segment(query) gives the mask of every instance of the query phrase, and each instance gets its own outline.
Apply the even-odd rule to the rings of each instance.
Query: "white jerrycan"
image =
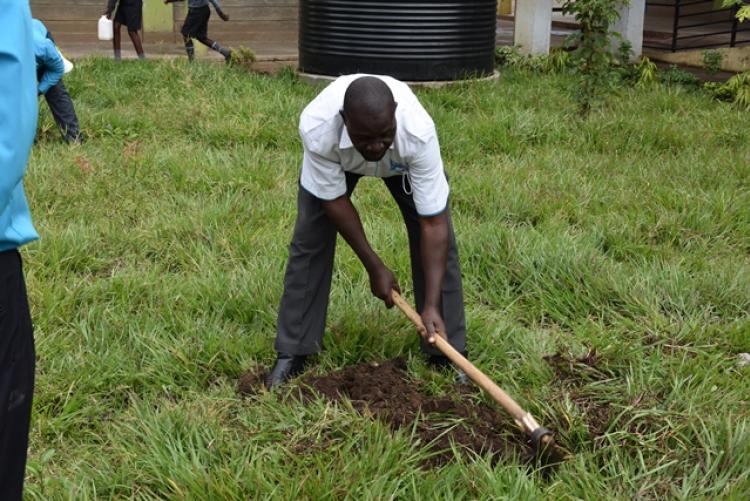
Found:
[[[98,39],[104,41],[113,40],[113,22],[104,15],[102,15],[98,22]]]

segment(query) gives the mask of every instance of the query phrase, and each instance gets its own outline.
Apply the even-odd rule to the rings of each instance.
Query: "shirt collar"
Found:
[[[340,136],[339,149],[345,149],[352,148],[353,144],[351,139],[348,133],[346,126],[342,123],[342,130]]]

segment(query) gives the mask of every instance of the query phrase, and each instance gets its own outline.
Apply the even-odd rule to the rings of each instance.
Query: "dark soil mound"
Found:
[[[253,395],[259,392],[264,386],[264,381],[268,373],[268,371],[263,368],[259,367],[247,371],[240,376],[238,381],[237,388],[239,394],[244,396]]]
[[[531,460],[531,452],[523,435],[509,417],[501,410],[482,403],[476,404],[471,397],[471,392],[458,387],[452,396],[437,397],[428,395],[421,390],[422,383],[407,380],[406,364],[403,359],[397,358],[380,363],[361,363],[327,375],[305,377],[302,381],[303,385],[333,401],[350,400],[355,408],[364,414],[369,414],[385,422],[395,430],[404,426],[413,427],[416,420],[415,436],[435,452],[426,466],[441,466],[454,458],[450,443],[467,452],[491,456],[494,463],[501,457],[518,457],[524,460]],[[312,393],[308,390],[306,398],[312,397]]]

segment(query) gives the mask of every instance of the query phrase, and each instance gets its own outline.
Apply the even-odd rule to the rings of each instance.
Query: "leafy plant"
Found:
[[[570,53],[561,48],[556,48],[551,51],[549,55],[525,55],[520,53],[517,47],[511,46],[500,46],[495,49],[495,61],[498,66],[513,68],[521,70],[542,73],[552,73],[561,72],[570,68]]]
[[[647,56],[643,56],[635,66],[636,78],[636,85],[640,87],[649,85],[655,82],[658,76],[658,70],[656,64],[651,61]]]
[[[722,53],[716,50],[702,50],[703,68],[710,74],[714,74],[718,73],[721,69],[721,67],[724,56]]]
[[[515,46],[497,46],[494,55],[496,65],[499,66],[515,67],[519,66],[524,57]]]
[[[743,110],[750,110],[750,72],[747,71],[736,75],[729,79],[725,85],[734,95],[734,103]]]
[[[750,19],[750,5],[744,0],[723,0],[723,6],[728,7],[737,6],[738,8],[736,15],[736,17],[741,23],[749,19]]]
[[[631,58],[633,53],[632,46],[629,41],[621,39],[616,51],[612,51],[611,71],[613,74],[613,84],[619,81],[635,81],[637,77],[637,71],[635,65],[631,63]],[[610,35],[619,38],[617,32]]]
[[[552,49],[547,59],[549,68],[551,72],[562,72],[571,68],[572,60],[571,53],[563,48],[558,47]]]
[[[710,93],[714,98],[723,101],[733,101],[734,97],[732,93],[727,87],[725,83],[717,82],[706,82],[703,87],[706,91]]]
[[[247,47],[240,47],[232,50],[231,60],[231,64],[242,67],[247,69],[251,69],[253,64],[256,60],[256,56],[255,52],[251,49]]]
[[[627,40],[622,40],[619,46],[616,54],[617,58],[617,63],[624,67],[629,66],[633,53],[632,48],[632,44]]]
[[[602,95],[610,91],[617,78],[617,73],[612,71],[612,66],[617,60],[617,56],[611,53],[611,41],[613,36],[610,32],[611,25],[620,18],[619,10],[628,0],[564,0],[562,7],[563,13],[574,16],[580,27],[568,40],[568,44],[575,47],[572,56],[574,71],[579,77],[574,95],[579,104],[581,113],[586,115]]]
[[[693,74],[672,64],[669,68],[661,73],[661,82],[667,85],[682,85],[687,87],[696,88],[700,87],[700,80]]]

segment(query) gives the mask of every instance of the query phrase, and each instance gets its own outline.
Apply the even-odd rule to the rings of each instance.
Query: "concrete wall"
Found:
[[[30,3],[33,16],[43,21],[55,37],[61,37],[72,42],[82,42],[88,40],[96,40],[96,22],[105,9],[107,0],[31,0]]]
[[[644,49],[644,54],[655,60],[673,64],[677,64],[698,67],[704,67],[703,56],[703,50],[689,50],[676,52],[674,53],[661,50]],[[721,70],[740,73],[738,72],[750,71],[750,45],[731,48],[723,48],[715,49],[723,55],[721,66]]]

